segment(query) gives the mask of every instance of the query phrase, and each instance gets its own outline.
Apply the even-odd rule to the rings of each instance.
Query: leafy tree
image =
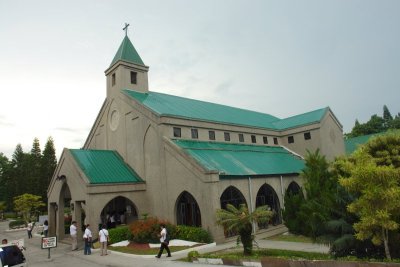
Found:
[[[352,156],[352,160],[347,162],[346,168],[350,175],[349,177],[342,177],[339,181],[341,185],[351,192],[359,196],[348,207],[349,211],[359,216],[360,220],[354,224],[357,239],[364,240],[372,238],[372,242],[376,245],[383,243],[386,257],[391,258],[389,242],[389,232],[399,229],[400,207],[400,136],[399,132],[391,132],[387,134],[378,136],[370,140],[365,146],[361,146]]]
[[[32,215],[36,215],[40,212],[39,211],[40,208],[45,206],[45,203],[43,203],[40,196],[29,194],[24,194],[14,198],[14,211],[22,213],[23,219],[27,222],[30,220]]]
[[[370,120],[368,122],[360,124],[358,120],[355,121],[355,124],[351,132],[344,135],[348,138],[384,132],[390,129],[400,129],[400,113],[393,118],[389,110],[385,104],[383,107],[383,116],[381,117],[376,114],[371,116]]]
[[[232,230],[239,233],[241,242],[242,242],[244,251],[243,250],[244,255],[252,255],[253,244],[252,227],[253,223],[264,223],[268,221],[273,215],[273,211],[268,210],[268,205],[258,207],[252,212],[250,212],[245,204],[241,204],[238,208],[230,204],[227,204],[226,209],[221,209],[217,210],[216,214],[217,218],[217,224],[223,226],[227,230]]]

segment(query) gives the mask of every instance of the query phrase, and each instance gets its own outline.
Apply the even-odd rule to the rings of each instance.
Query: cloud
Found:
[[[8,121],[5,116],[0,115],[0,126],[14,127],[16,125],[13,123]]]

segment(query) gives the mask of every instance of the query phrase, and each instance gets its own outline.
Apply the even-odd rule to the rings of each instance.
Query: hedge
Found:
[[[109,232],[109,236],[110,240],[109,243],[111,244],[116,243],[127,240],[127,238],[128,240],[130,235],[128,226],[118,226],[120,227],[110,229],[108,230]]]
[[[201,243],[210,243],[214,240],[213,239],[210,233],[202,228],[198,227],[189,226],[183,225],[179,225],[177,226],[176,227],[175,238],[183,240],[196,242]]]

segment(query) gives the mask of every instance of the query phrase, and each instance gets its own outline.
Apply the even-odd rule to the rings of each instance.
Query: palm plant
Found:
[[[253,247],[252,224],[255,223],[264,223],[270,220],[274,213],[274,212],[269,210],[267,205],[258,207],[252,212],[250,212],[245,204],[240,204],[239,208],[237,208],[231,204],[227,204],[226,209],[218,209],[216,213],[217,220],[217,224],[223,226],[227,231],[231,230],[239,233],[240,239],[243,245],[244,252],[243,250],[244,255],[251,255]]]

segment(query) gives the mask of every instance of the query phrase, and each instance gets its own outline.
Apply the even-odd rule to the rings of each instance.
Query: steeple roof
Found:
[[[129,62],[140,65],[145,65],[141,58],[128,37],[129,36],[125,36],[115,56],[110,65],[111,66],[115,63],[120,60]]]

